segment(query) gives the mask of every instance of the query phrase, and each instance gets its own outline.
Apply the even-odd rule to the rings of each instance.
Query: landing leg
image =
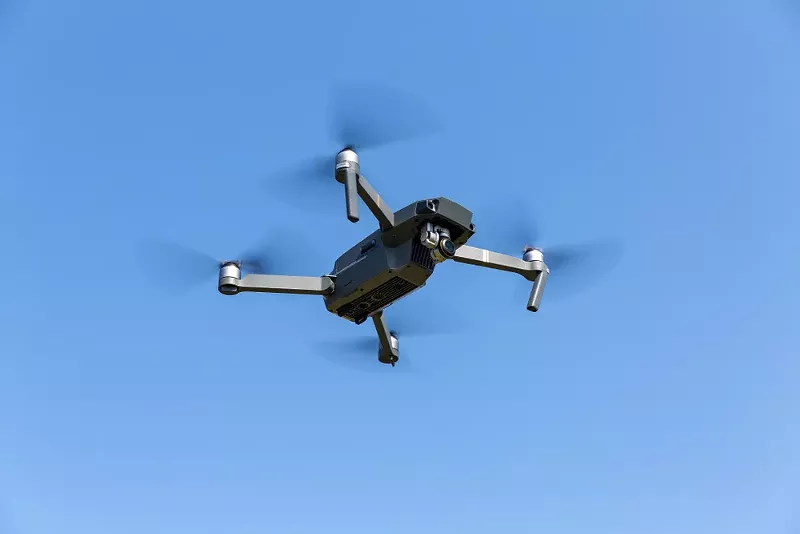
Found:
[[[372,315],[372,317],[380,343],[379,355],[378,358],[381,363],[392,365],[394,367],[399,358],[399,342],[396,336],[389,331],[382,311]]]

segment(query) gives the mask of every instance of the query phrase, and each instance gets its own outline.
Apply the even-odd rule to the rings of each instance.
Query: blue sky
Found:
[[[0,354],[0,532],[12,534],[471,532],[781,534],[797,529],[800,397],[797,392],[797,195],[800,80],[798,14],[779,2],[499,2],[239,2],[229,7],[206,1],[126,2],[13,0],[0,17],[0,175],[4,204]],[[545,298],[540,313],[530,314],[512,275],[445,263],[416,302],[432,322],[470,321],[460,334],[404,341],[415,372],[366,372],[333,364],[319,354],[325,342],[365,332],[325,312],[321,298],[272,295],[220,296],[213,280],[177,298],[154,289],[160,266],[142,267],[136,248],[146,237],[168,237],[218,256],[232,256],[275,228],[291,227],[310,247],[296,274],[326,273],[339,253],[374,229],[367,212],[357,226],[346,221],[340,192],[325,206],[289,205],[263,187],[267,176],[305,157],[338,149],[325,136],[327,90],[352,76],[399,89],[434,108],[443,129],[427,138],[363,154],[362,170],[395,210],[421,197],[444,195],[473,208],[479,232],[471,244],[493,247],[480,224],[504,215],[491,201],[525,197],[551,243],[613,238],[625,245],[624,259],[590,289],[566,299]],[[414,150],[414,165],[405,165],[404,150]]]

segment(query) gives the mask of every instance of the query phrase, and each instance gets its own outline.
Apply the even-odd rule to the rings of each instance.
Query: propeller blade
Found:
[[[156,274],[156,278],[171,293],[182,293],[218,275],[220,266],[226,261],[238,261],[244,274],[268,274],[299,275],[313,268],[312,258],[317,250],[295,231],[280,227],[238,256],[222,260],[175,242],[158,239],[147,240],[142,245],[140,254],[148,275]]]
[[[461,332],[467,327],[451,315],[447,314],[449,319],[437,321],[435,315],[421,314],[419,310],[414,311],[402,309],[392,310],[399,303],[386,310],[385,316],[388,326],[400,341],[409,337],[413,338],[452,334]]]
[[[273,228],[269,234],[259,240],[252,246],[236,258],[252,273],[261,274],[293,275],[318,274],[329,269],[328,258],[323,257],[320,246],[325,240],[324,235],[317,234],[312,238],[310,234],[297,227],[284,224]]]
[[[317,344],[318,352],[322,357],[332,364],[359,371],[368,372],[414,372],[414,367],[410,358],[405,355],[401,347],[399,362],[394,366],[384,364],[378,361],[378,353],[381,345],[375,332],[366,335],[362,334],[351,338],[330,340]]]
[[[256,244],[252,246],[246,251],[239,255],[235,260],[239,262],[243,270],[249,273],[256,274],[265,274],[272,273],[277,274],[278,266],[281,262],[277,261],[286,255],[278,256],[273,252],[279,249],[274,242],[275,238],[264,238]]]
[[[542,251],[545,262],[550,270],[550,274],[545,292],[548,298],[567,296],[589,288],[617,265],[622,255],[622,246],[614,240],[600,240],[581,244],[549,246],[543,238],[540,227],[533,214],[533,210],[519,197],[498,204],[502,207],[501,213],[489,211],[476,213],[476,220],[486,215],[484,224],[478,224],[478,232],[488,237],[483,242],[485,247],[520,258],[526,246],[534,247]],[[524,280],[519,283],[524,284],[530,289],[530,283]]]
[[[318,208],[323,205],[332,205],[331,199],[335,197],[337,191],[341,195],[341,185],[334,178],[335,159],[335,155],[319,156],[313,157],[299,164],[279,172],[272,176],[265,184],[266,192],[271,196],[276,195],[289,198],[301,205],[307,205],[309,201],[314,202]],[[309,195],[309,192],[318,193]]]
[[[618,243],[611,241],[600,241],[579,245],[543,248],[545,262],[550,270],[550,274],[545,291],[545,298],[563,298],[574,295],[589,289],[599,282],[616,267],[622,256],[622,248]],[[526,282],[528,291],[530,284]]]
[[[420,102],[387,87],[374,84],[348,83],[335,86],[330,95],[328,110],[328,133],[336,148],[330,154],[312,157],[278,173],[268,180],[267,188],[270,195],[292,196],[305,207],[310,203],[340,207],[334,200],[340,192],[341,185],[335,179],[335,153],[346,147],[358,150],[379,148],[388,144],[412,139],[431,133],[437,129],[437,123],[432,112]]]
[[[173,293],[181,293],[190,289],[213,277],[219,271],[220,261],[211,256],[187,246],[166,240],[156,239],[151,239],[144,242],[139,251],[148,277],[152,278],[167,291]]]
[[[419,300],[409,300],[405,299],[384,310],[384,317],[391,332],[400,342],[400,353],[396,368],[406,371],[415,369],[408,356],[408,350],[403,347],[403,339],[458,334],[468,328],[469,321],[459,320],[459,315],[456,311],[442,314],[447,320],[436,320],[437,312],[429,313],[425,311],[438,309]],[[369,329],[369,333],[351,338],[323,342],[318,350],[328,361],[351,368],[369,370],[391,366],[379,362],[377,358],[380,348],[380,343],[377,335],[370,321],[361,326]]]
[[[437,125],[432,111],[419,101],[386,86],[364,83],[343,83],[335,86],[330,97],[328,118],[329,124],[329,135],[339,148],[350,147],[356,150],[373,149],[397,142],[413,139],[433,132]]]

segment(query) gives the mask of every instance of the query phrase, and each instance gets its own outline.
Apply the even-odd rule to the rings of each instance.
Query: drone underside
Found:
[[[335,169],[331,169],[336,180],[344,184],[348,220],[359,221],[357,198],[361,198],[379,222],[379,228],[338,258],[331,273],[320,277],[256,274],[242,275],[241,264],[236,261],[221,262],[218,289],[222,294],[233,295],[243,292],[261,292],[322,295],[328,311],[358,325],[372,317],[380,342],[379,361],[393,365],[399,359],[399,341],[388,329],[383,312],[390,305],[425,285],[438,263],[451,261],[518,273],[533,283],[526,308],[532,312],[538,311],[549,272],[540,249],[527,246],[522,257],[518,258],[466,245],[475,232],[471,212],[459,204],[443,197],[417,201],[393,213],[361,173],[357,154],[351,147],[337,153]]]

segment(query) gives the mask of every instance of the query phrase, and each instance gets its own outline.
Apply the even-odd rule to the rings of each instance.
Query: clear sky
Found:
[[[463,2],[347,2],[75,1],[13,0],[0,13],[0,152],[2,276],[0,355],[0,530],[2,534],[437,533],[787,534],[797,527],[800,489],[798,256],[800,143],[800,18],[782,2],[749,1]],[[342,193],[334,188],[328,206],[289,205],[263,185],[268,175],[310,156],[337,150],[326,138],[324,114],[330,85],[351,78],[393,86],[434,108],[443,128],[433,136],[362,155],[363,172],[396,209],[420,197],[444,195],[475,209],[475,245],[493,247],[480,224],[505,213],[491,202],[524,197],[552,243],[614,238],[626,247],[622,261],[582,294],[544,300],[540,313],[528,313],[515,276],[454,264],[442,265],[416,302],[432,324],[471,321],[458,333],[403,342],[415,372],[364,372],[322,358],[326,341],[370,333],[327,313],[318,297],[217,294],[215,278],[178,297],[153,287],[166,266],[143,268],[135,250],[145,237],[168,237],[218,256],[233,256],[276,228],[290,228],[308,248],[291,243],[299,275],[328,273],[337,254],[375,228],[367,212],[356,226],[345,219]]]

